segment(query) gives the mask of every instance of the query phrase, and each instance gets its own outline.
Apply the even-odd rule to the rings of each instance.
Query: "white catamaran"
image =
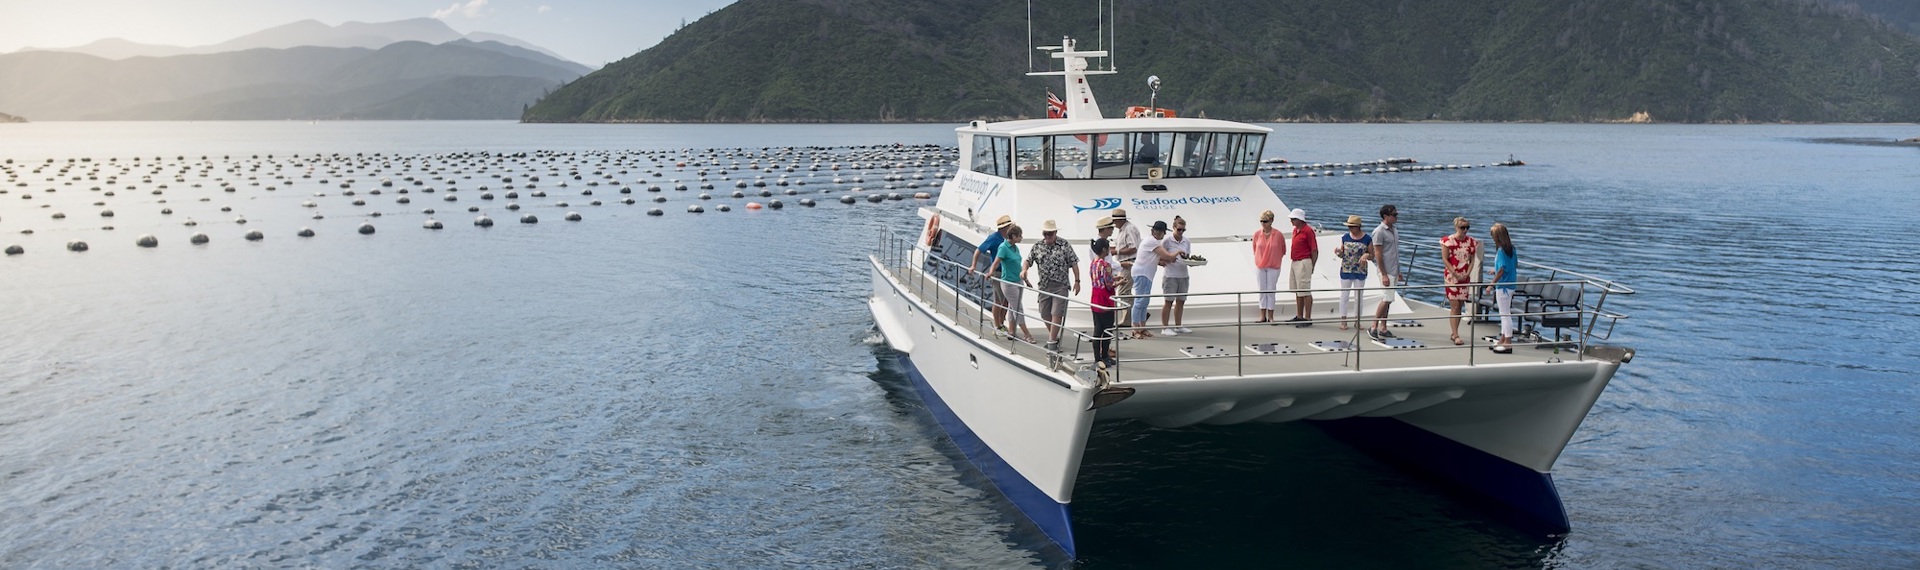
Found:
[[[1064,77],[1063,118],[971,123],[958,129],[959,165],[933,206],[922,209],[923,231],[885,235],[872,257],[871,315],[928,408],[967,457],[1067,555],[1076,555],[1069,509],[1090,427],[1096,421],[1141,420],[1160,427],[1310,420],[1348,442],[1391,458],[1556,531],[1567,530],[1568,521],[1550,474],[1554,463],[1631,349],[1597,344],[1624,315],[1602,309],[1608,296],[1633,292],[1610,281],[1528,262],[1514,306],[1531,330],[1511,353],[1494,353],[1463,324],[1464,347],[1449,338],[1446,309],[1412,298],[1436,298],[1440,284],[1384,287],[1374,270],[1360,305],[1368,317],[1382,296],[1392,299],[1393,338],[1374,340],[1362,326],[1339,331],[1331,321],[1338,285],[1335,232],[1319,236],[1321,257],[1312,279],[1318,328],[1256,323],[1253,251],[1246,233],[1262,210],[1286,214],[1290,209],[1258,175],[1270,128],[1227,121],[1173,117],[1163,110],[1137,107],[1127,118],[1104,119],[1088,83],[1088,59],[1106,57],[1106,51],[1078,51],[1069,37],[1049,50],[1063,70],[1030,74]],[[1030,229],[1054,219],[1085,268],[1097,221],[1123,207],[1135,225],[1181,216],[1190,223],[1192,250],[1211,264],[1193,268],[1184,324],[1192,333],[1119,342],[1118,366],[1100,367],[1092,352],[1093,329],[1087,289],[1071,297],[1064,338],[1056,347],[995,335],[984,265],[970,267],[976,246],[995,231],[991,223],[1004,214]],[[1439,255],[1414,245],[1402,253],[1404,275],[1438,282],[1439,273],[1412,261]],[[1120,293],[1121,303],[1149,303],[1157,313],[1162,299]],[[1023,296],[1030,316],[1044,292],[1028,289]],[[1293,291],[1279,291],[1282,315],[1291,315]]]

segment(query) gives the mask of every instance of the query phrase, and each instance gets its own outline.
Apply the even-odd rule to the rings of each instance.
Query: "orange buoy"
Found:
[[[940,220],[941,216],[937,213],[929,214],[924,243],[929,247],[935,247],[938,243],[940,232]]]

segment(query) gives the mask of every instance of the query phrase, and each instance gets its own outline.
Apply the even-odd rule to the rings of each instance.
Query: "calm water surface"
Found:
[[[405,206],[390,193],[350,207],[337,188],[306,179],[272,193],[256,187],[89,192],[92,183],[25,174],[42,160],[220,156],[621,150],[952,142],[951,126],[615,126],[452,123],[44,123],[0,126],[0,152],[28,184],[0,195],[0,243],[27,247],[0,269],[0,567],[996,567],[1069,565],[1019,520],[939,433],[871,330],[863,252],[883,228],[917,229],[912,201],[686,215],[691,192],[666,191],[665,217],[649,217],[602,186],[595,207],[538,162],[548,198],[525,198],[518,214],[473,196],[492,174],[529,172],[511,160],[461,183],[458,203],[419,193]],[[1436,240],[1454,215],[1511,224],[1523,258],[1611,276],[1641,292],[1608,305],[1633,315],[1613,341],[1640,349],[1592,411],[1554,473],[1575,529],[1564,538],[1529,535],[1298,424],[1159,429],[1136,423],[1100,424],[1090,444],[1074,506],[1083,567],[1912,567],[1920,564],[1920,349],[1920,275],[1905,244],[1920,243],[1920,149],[1816,143],[1823,138],[1910,138],[1920,126],[1421,125],[1279,125],[1268,154],[1308,162],[1411,156],[1427,163],[1489,163],[1515,154],[1528,168],[1270,182],[1286,201],[1324,222],[1398,203],[1407,241]],[[502,223],[485,231],[468,225],[474,203]],[[421,230],[422,208],[438,208],[447,230]],[[159,249],[133,247],[139,233],[161,237]],[[86,254],[63,251],[76,238],[94,245]],[[192,231],[209,233],[211,245],[187,246]],[[597,165],[583,153],[550,164]]]

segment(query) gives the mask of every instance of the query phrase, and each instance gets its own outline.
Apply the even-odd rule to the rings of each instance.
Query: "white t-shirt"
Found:
[[[1176,239],[1171,233],[1162,242],[1162,246],[1170,253],[1177,254],[1181,252],[1191,254],[1191,241],[1184,239]],[[1169,263],[1166,267],[1166,278],[1189,278],[1189,269],[1184,260],[1176,260]]]
[[[1149,280],[1154,279],[1158,272],[1158,255],[1153,251],[1161,246],[1162,240],[1148,236],[1141,240],[1132,273],[1135,278],[1143,277]]]

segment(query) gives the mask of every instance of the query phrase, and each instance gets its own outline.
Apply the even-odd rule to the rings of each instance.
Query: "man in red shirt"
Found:
[[[1296,316],[1287,322],[1294,323],[1296,327],[1310,327],[1313,302],[1310,290],[1312,286],[1312,277],[1318,256],[1318,247],[1313,228],[1307,223],[1305,210],[1296,208],[1291,211],[1289,216],[1293,231],[1289,253],[1291,264],[1289,288],[1295,290]]]

